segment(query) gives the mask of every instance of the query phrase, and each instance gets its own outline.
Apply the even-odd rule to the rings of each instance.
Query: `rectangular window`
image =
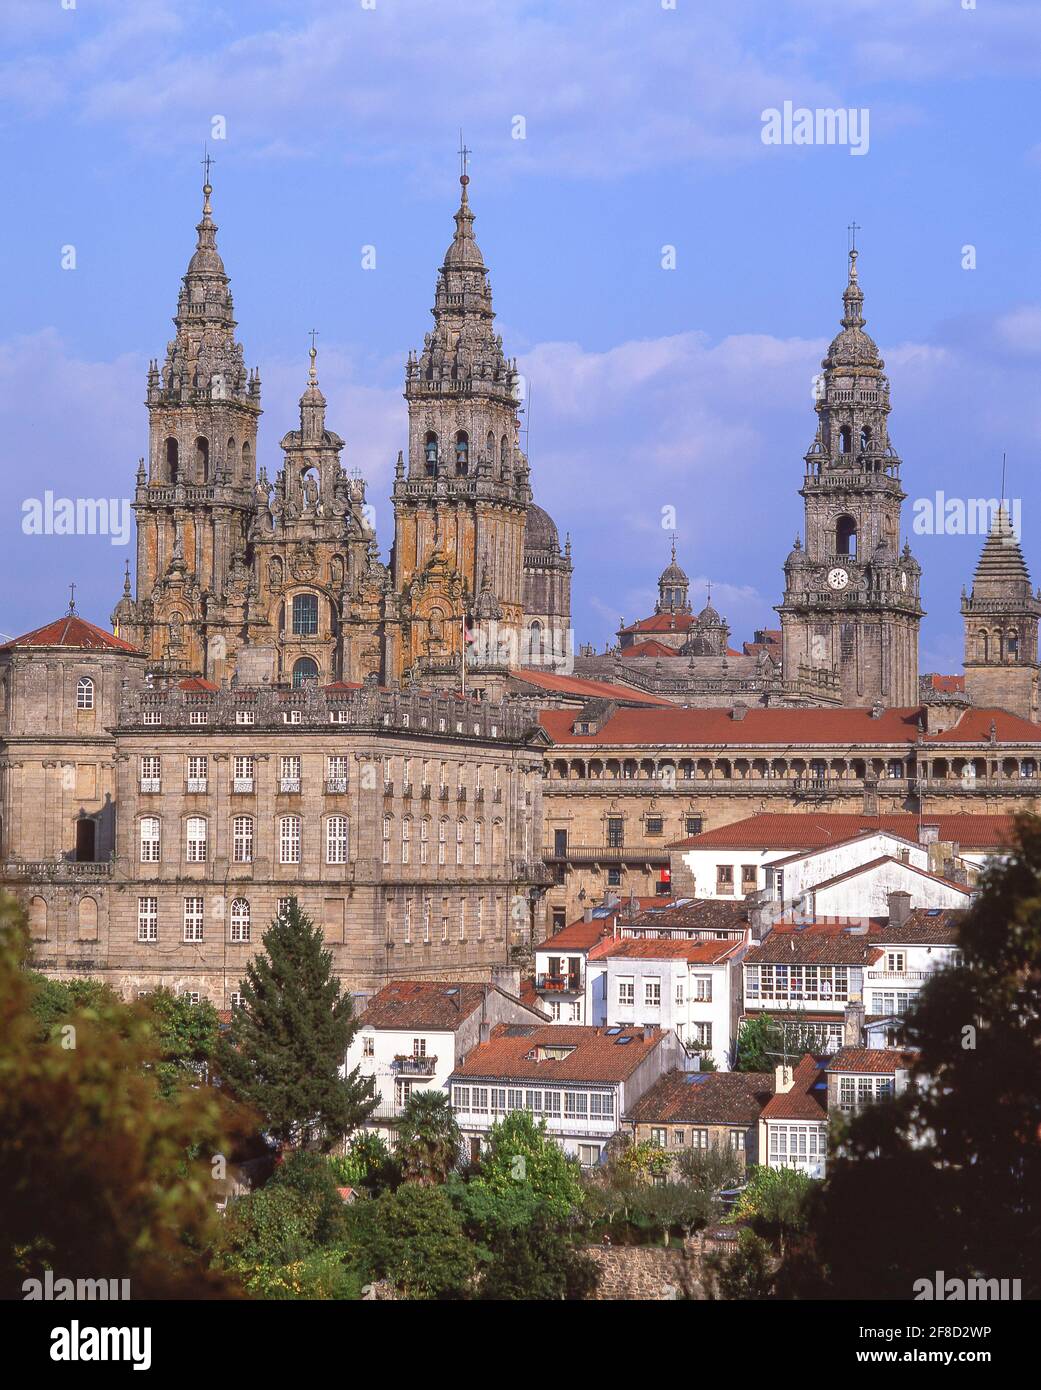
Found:
[[[145,756],[140,759],[140,788],[142,792],[153,793],[161,791],[161,756]]]
[[[208,712],[204,709],[191,709],[189,715],[189,719],[190,725],[202,725],[208,723]]]
[[[138,929],[137,938],[139,942],[155,942],[158,938],[158,898],[151,897],[138,897]]]
[[[661,1000],[661,982],[660,977],[646,977],[644,981],[644,1007],[660,1008]]]
[[[142,863],[156,863],[160,861],[160,849],[161,823],[158,817],[143,817],[140,822],[140,859]]]
[[[332,816],[327,819],[326,826],[326,861],[328,865],[348,863],[348,818],[344,816]]]
[[[646,819],[646,833],[650,836],[660,836],[663,832],[663,817],[659,816],[648,816]]]
[[[685,819],[685,829],[687,837],[701,834],[703,829],[703,818],[700,816],[687,816]]]
[[[742,864],[741,871],[742,891],[746,893],[751,892],[755,892],[757,888],[757,867],[753,864]]]
[[[624,819],[620,817],[608,817],[606,830],[608,847],[622,848],[624,841]]]
[[[697,1001],[702,1002],[712,1002],[712,977],[708,975],[700,975],[694,977],[694,996]]]
[[[708,1149],[709,1145],[709,1133],[708,1129],[691,1129],[691,1145],[696,1148]]]
[[[423,905],[423,939],[424,943],[429,944],[431,939],[431,929],[432,901],[429,897],[425,897]]]
[[[374,1037],[367,1036],[362,1039],[363,1045],[362,1055],[365,1057],[374,1057]]]
[[[652,1127],[650,1133],[650,1141],[652,1145],[661,1148],[667,1147],[667,1130],[663,1127]]]
[[[625,977],[618,980],[618,1004],[621,1006],[633,1006],[635,1001],[635,984],[634,977]]]
[[[905,971],[906,967],[906,954],[902,951],[888,951],[886,954],[886,963],[885,967],[886,971],[901,973]]]
[[[446,856],[447,824],[442,818],[438,825],[438,838],[437,861],[439,865],[445,865]]]
[[[711,1023],[694,1023],[692,1026],[691,1040],[700,1047],[706,1049],[710,1049],[712,1045],[712,1027]]]
[[[428,862],[429,847],[428,849],[429,831],[429,823],[425,819],[420,822],[420,864],[425,866]]]
[[[484,1114],[488,1113],[488,1088],[484,1087],[473,1087],[471,1091],[471,1113]]]
[[[588,1094],[584,1092],[576,1092],[566,1091],[564,1095],[565,1108],[564,1109],[565,1117],[572,1118],[588,1118]]]
[[[201,793],[207,791],[208,767],[208,756],[189,756],[187,760],[187,791],[191,793]]]
[[[284,793],[295,793],[300,791],[301,779],[301,759],[299,755],[292,755],[280,757],[280,791]]]
[[[233,829],[233,862],[240,863],[249,863],[253,862],[254,846],[254,825],[252,816],[235,816],[232,823]]]
[[[391,846],[392,824],[392,817],[387,816],[383,818],[382,832],[382,864],[388,864],[391,862]]]
[[[470,1088],[462,1086],[453,1086],[453,1107],[460,1112],[470,1112]]]
[[[162,714],[161,710],[155,709],[145,709],[143,712],[142,721],[144,725],[157,725],[162,723]]]
[[[612,1121],[614,1117],[614,1095],[610,1092],[592,1092],[590,1096],[590,1118]]]
[[[743,1153],[745,1150],[745,1135],[742,1130],[732,1129],[728,1132],[729,1147],[734,1151]]]
[[[299,863],[301,858],[301,818],[294,816],[280,817],[279,827],[280,863],[285,864]]]
[[[250,709],[238,709],[235,714],[235,722],[239,725],[251,725],[255,723],[255,712]]]
[[[234,756],[233,765],[233,792],[242,793],[251,793],[254,789],[255,765],[254,757],[249,755]]]
[[[733,891],[733,879],[734,873],[732,865],[720,864],[717,867],[717,874],[716,893],[723,895],[731,895]]]
[[[401,863],[406,866],[410,861],[410,836],[411,822],[407,817],[403,819],[401,829]]]
[[[544,1109],[543,1113],[547,1116],[559,1118],[561,1113],[561,1093],[557,1091],[544,1091]]]
[[[474,839],[473,843],[474,855],[474,866],[478,868],[481,864],[482,844],[482,831],[480,822],[474,822]]]
[[[527,1090],[525,1093],[525,1109],[535,1114],[541,1114],[543,1110],[543,1093],[538,1090]]]
[[[477,903],[477,923],[476,925],[478,941],[483,940],[484,912],[484,905],[485,901],[483,897],[479,897]]]
[[[183,938],[185,942],[198,942],[203,940],[204,899],[200,896],[192,896],[184,898]]]
[[[403,920],[404,934],[404,940],[405,944],[411,944],[412,908],[412,902],[410,898],[406,898],[404,904]]]
[[[344,755],[332,755],[327,757],[327,790],[331,793],[346,793],[348,784],[348,757]]]

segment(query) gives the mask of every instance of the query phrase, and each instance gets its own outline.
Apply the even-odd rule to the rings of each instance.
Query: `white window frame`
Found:
[[[301,817],[297,815],[287,815],[279,817],[279,863],[284,864],[299,864],[302,859],[302,826]]]

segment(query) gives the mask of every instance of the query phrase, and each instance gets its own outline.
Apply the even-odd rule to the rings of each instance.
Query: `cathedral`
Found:
[[[394,539],[389,565],[384,565],[366,511],[364,482],[347,474],[340,460],[345,441],[328,426],[313,342],[298,426],[281,439],[282,465],[272,482],[256,462],[261,393],[260,372],[247,369],[211,210],[212,186],[206,181],[196,246],[179,291],[174,338],[148,371],[149,452],[138,468],[134,506],[137,522],[136,592],[129,571],[112,619],[115,633],[146,656],[152,676],[237,684],[302,685],[377,681],[502,696],[510,668],[568,669],[571,658],[571,558],[548,514],[533,503],[529,466],[519,441],[519,376],[495,329],[489,273],[475,239],[465,172],[453,236],[438,274],[431,331],[405,365],[408,447],[398,455],[393,487]]]

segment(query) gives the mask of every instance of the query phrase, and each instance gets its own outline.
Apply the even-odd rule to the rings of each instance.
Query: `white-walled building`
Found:
[[[972,893],[966,885],[951,881],[902,860],[883,855],[848,869],[807,889],[800,900],[800,909],[811,916],[879,918],[887,913],[892,893],[905,893],[918,909],[966,908]]]
[[[480,1043],[487,1040],[496,1024],[544,1022],[539,1015],[511,994],[493,984],[467,982],[402,980],[389,983],[369,1000],[346,1058],[346,1071],[359,1067],[362,1076],[373,1078],[379,1102],[366,1127],[393,1138],[395,1126],[410,1095],[417,1089],[444,1089],[454,1068]]]
[[[741,1005],[741,957],[747,946],[747,938],[714,940],[651,939],[605,939],[588,954],[586,1015],[594,1022],[610,1025],[659,1027],[673,1033],[689,1054],[710,1055],[719,1070],[729,1070],[735,1031]]]
[[[674,891],[702,898],[739,898],[771,887],[767,869],[790,860],[779,897],[790,901],[800,890],[884,854],[909,850],[910,861],[926,869],[953,855],[975,870],[1005,853],[1013,831],[1013,816],[989,814],[917,814],[762,813],[698,835],[670,846]],[[874,835],[897,837],[900,843],[883,840],[862,839]],[[796,868],[796,859],[807,858],[805,868]],[[817,860],[814,853],[825,850],[825,858]],[[796,874],[801,876],[799,887],[794,887]]]
[[[675,1037],[658,1028],[604,1028],[564,1025],[531,1026],[504,1024],[494,1028],[491,1039],[474,1049],[449,1077],[453,1110],[476,1159],[492,1126],[513,1110],[526,1110],[545,1123],[548,1133],[586,1168],[600,1162],[607,1142],[620,1128],[621,1117],[665,1071],[682,1063],[682,1051]]]

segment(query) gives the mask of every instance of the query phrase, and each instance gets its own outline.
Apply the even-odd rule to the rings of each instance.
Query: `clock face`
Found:
[[[849,575],[847,571],[840,567],[835,567],[829,573],[827,577],[828,584],[833,590],[840,591],[845,589],[849,583]]]

